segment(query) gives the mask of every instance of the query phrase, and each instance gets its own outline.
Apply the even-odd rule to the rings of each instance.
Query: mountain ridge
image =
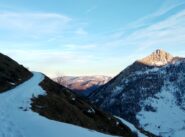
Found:
[[[111,77],[100,75],[96,75],[92,76],[64,76],[56,78],[53,80],[62,85],[63,85],[68,88],[72,90],[76,93],[80,95],[87,96],[92,92],[98,88],[99,87],[107,83],[111,78]]]
[[[121,72],[109,82],[92,93],[89,97],[91,101],[103,110],[110,113],[121,117],[136,125],[136,126],[144,128],[144,129],[153,133],[156,135],[165,137],[170,135],[170,134],[175,136],[179,133],[178,131],[185,133],[185,130],[180,131],[185,125],[181,124],[180,119],[182,122],[185,118],[179,116],[179,121],[181,126],[179,129],[175,128],[172,124],[169,126],[165,125],[163,126],[159,118],[159,114],[165,120],[170,119],[171,123],[175,122],[167,116],[163,114],[167,113],[156,104],[152,104],[152,101],[159,102],[165,102],[168,104],[174,104],[172,110],[168,109],[169,113],[172,114],[168,116],[172,116],[177,117],[172,113],[176,114],[175,109],[185,114],[184,108],[185,100],[185,95],[183,83],[185,83],[185,59],[178,57],[166,56],[166,52],[163,54],[165,59],[163,63],[156,64],[152,62],[149,63],[136,61]],[[164,95],[164,89],[168,90],[170,99],[166,99],[168,98]],[[153,117],[159,119],[157,123],[155,119],[150,121],[149,114],[153,115]],[[173,133],[169,133],[170,127],[173,129]],[[170,85],[173,85],[173,88],[166,88]],[[145,57],[144,60],[152,56],[148,55],[150,56]],[[174,101],[176,103],[170,103]],[[158,52],[155,51],[154,54]],[[154,58],[156,61],[158,59]],[[143,119],[146,118],[146,120]]]

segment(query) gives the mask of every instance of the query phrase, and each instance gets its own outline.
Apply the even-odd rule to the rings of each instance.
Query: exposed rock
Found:
[[[137,61],[146,65],[155,66],[163,66],[169,63],[173,60],[173,56],[170,54],[160,49],[157,50],[150,55],[140,60]]]

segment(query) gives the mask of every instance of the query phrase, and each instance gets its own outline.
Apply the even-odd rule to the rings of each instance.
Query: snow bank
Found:
[[[139,131],[134,125],[123,119],[119,117],[115,116],[116,118],[120,120],[123,124],[127,125],[131,130],[133,132],[137,133],[138,137],[148,137],[146,136]]]

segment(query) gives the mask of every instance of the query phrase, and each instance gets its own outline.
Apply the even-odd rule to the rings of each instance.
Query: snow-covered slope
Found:
[[[45,94],[45,92],[39,85],[40,82],[44,79],[44,75],[40,73],[34,73],[33,77],[29,80],[15,88],[4,93],[0,94],[0,137],[62,137],[60,136],[67,137],[84,137],[82,136],[89,137],[111,137],[108,135],[103,134],[93,131],[92,131],[82,128],[68,124],[63,123],[50,120],[41,116],[36,113],[31,111],[30,108],[31,99],[33,96],[37,96],[41,94]]]
[[[184,137],[185,133],[185,110],[181,108],[182,106],[177,105],[177,100],[175,96],[176,92],[176,86],[171,84],[172,83],[165,83],[161,90],[161,92],[155,95],[155,98],[149,98],[146,100],[142,102],[145,106],[150,106],[155,109],[153,110],[155,111],[146,111],[143,107],[142,110],[137,114],[137,118],[139,119],[141,126],[145,128],[145,129],[154,133],[161,136],[168,137]]]
[[[168,53],[161,50],[157,50],[149,56],[141,60],[136,61],[130,66],[124,70],[117,76],[109,82],[94,93],[90,94],[90,99],[98,106],[104,110],[121,117],[136,125],[141,127],[148,131],[160,136],[165,137],[184,137],[185,133],[185,84],[185,58],[173,57]]]

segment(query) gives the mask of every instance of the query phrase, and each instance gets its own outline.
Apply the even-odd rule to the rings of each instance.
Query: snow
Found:
[[[95,114],[95,110],[92,108],[90,108],[90,110],[89,108],[87,112],[91,114]]]
[[[159,70],[159,68],[155,67],[154,68],[145,70],[146,71],[136,71],[135,74],[138,75],[148,74],[154,72],[158,72]],[[161,71],[161,70],[160,69],[160,71]]]
[[[8,82],[12,85],[14,85],[16,84],[12,82]]]
[[[127,125],[131,130],[132,131],[136,133],[137,133],[138,137],[147,137],[147,136],[141,133],[134,125],[123,119],[119,117],[115,116],[116,118],[120,120],[123,124]]]
[[[39,83],[44,79],[44,75],[35,72],[32,78],[20,85],[13,89],[8,91],[1,94],[0,95],[0,137],[59,137],[63,136],[64,137],[84,137],[82,136],[89,137],[110,137],[110,135],[107,135],[93,131],[83,128],[68,124],[47,119],[47,118],[41,116],[36,113],[31,111],[30,108],[31,99],[33,96],[44,95],[45,91],[39,86]]]
[[[116,86],[113,90],[111,96],[111,98],[113,98],[120,93],[123,89],[123,87],[121,86]]]
[[[77,99],[73,97],[72,100],[73,101],[75,101]]]
[[[185,111],[179,107],[176,103],[176,99],[174,95],[174,93],[176,90],[176,86],[168,83],[166,83],[161,90],[156,96],[158,98],[149,98],[143,102],[142,101],[142,105],[149,105],[156,109],[156,112],[146,111],[145,112],[144,107],[137,115],[137,117],[141,125],[144,129],[153,133],[157,135],[159,135],[163,137],[184,137],[185,133]]]

